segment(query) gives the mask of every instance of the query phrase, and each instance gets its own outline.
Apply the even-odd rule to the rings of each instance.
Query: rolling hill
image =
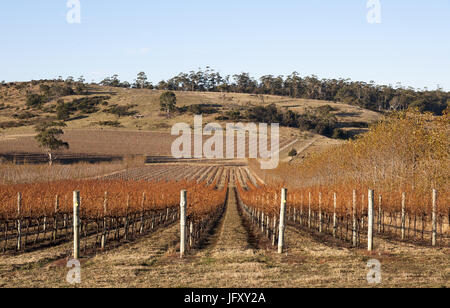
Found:
[[[273,104],[283,112],[290,110],[299,114],[325,106],[331,106],[330,111],[336,118],[342,129],[356,133],[364,132],[369,124],[377,121],[383,114],[348,105],[326,101],[295,99],[280,96],[228,93],[198,92],[176,92],[178,107],[184,107],[189,111],[182,113],[175,113],[169,118],[160,109],[159,97],[164,91],[143,89],[130,89],[100,86],[95,84],[87,85],[82,95],[64,93],[65,83],[52,81],[42,82],[31,82],[2,85],[0,91],[0,153],[18,152],[23,153],[37,153],[41,151],[34,139],[34,125],[45,120],[56,118],[57,103],[69,104],[74,101],[83,102],[100,101],[88,112],[74,112],[66,122],[67,126],[64,139],[71,144],[71,149],[64,152],[93,154],[94,153],[123,155],[128,154],[167,155],[170,149],[170,128],[176,123],[184,122],[192,125],[194,110],[200,110],[204,116],[204,124],[214,122],[224,123],[216,119],[220,116],[238,110],[245,110],[257,106],[267,106]],[[302,149],[314,140],[314,144],[306,148],[317,148],[341,142],[295,128],[282,127],[281,138],[284,145],[298,139],[297,143],[284,151],[287,152],[294,147]],[[56,89],[63,94],[50,95],[39,108],[30,108],[29,97],[34,94],[42,95],[43,91],[49,91],[41,85]],[[113,114],[109,110],[116,107],[123,107],[126,113],[121,115]],[[199,105],[201,109],[188,109]]]

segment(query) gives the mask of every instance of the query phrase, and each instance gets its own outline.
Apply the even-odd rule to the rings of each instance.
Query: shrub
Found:
[[[67,117],[69,113],[69,115],[78,111],[82,114],[91,114],[99,111],[98,105],[104,105],[106,100],[111,98],[108,96],[96,96],[94,97],[86,97],[72,100],[72,102],[64,103],[61,99],[58,103],[57,110],[60,114],[61,117]]]
[[[218,112],[217,108],[215,107],[211,107],[210,105],[202,104],[197,104],[195,105],[185,106],[178,108],[177,109],[178,112],[182,113],[189,112],[193,114],[199,115],[200,114],[213,114]]]
[[[335,139],[349,139],[351,137],[349,133],[341,129],[339,129],[337,128],[333,130],[332,138]]]
[[[100,126],[108,126],[118,128],[123,127],[119,121],[100,121],[95,123],[96,124]]]
[[[50,90],[51,90],[50,86],[49,86],[45,84],[42,84],[39,86],[40,90],[41,93],[46,96],[50,96]]]
[[[37,109],[41,108],[44,103],[44,99],[43,96],[36,94],[28,94],[26,100],[26,105],[29,107],[33,108],[37,108]]]
[[[119,117],[132,116],[137,114],[137,111],[131,109],[136,107],[138,105],[131,105],[121,106],[114,104],[116,105],[111,105],[107,110],[106,108],[105,112],[108,113],[115,115]]]
[[[167,114],[167,116],[170,116],[170,113],[176,110],[176,106],[177,100],[175,93],[171,91],[165,91],[160,97],[160,105],[161,111],[165,111]]]
[[[70,86],[64,85],[57,85],[59,84],[52,86],[50,90],[51,94],[57,97],[66,96],[70,96],[75,94],[75,92]]]
[[[0,128],[3,129],[13,128],[25,126],[25,124],[23,122],[19,121],[20,122],[14,121],[6,121],[4,122],[0,122]]]
[[[57,105],[56,109],[57,119],[61,121],[65,121],[69,120],[72,113],[72,110],[69,104],[65,104],[64,101],[60,100]]]
[[[293,149],[289,152],[288,156],[291,157],[295,157],[299,154],[298,153],[296,149]]]
[[[25,112],[13,114],[13,118],[21,120],[25,120],[35,118],[37,115],[35,113],[28,111],[23,111]]]

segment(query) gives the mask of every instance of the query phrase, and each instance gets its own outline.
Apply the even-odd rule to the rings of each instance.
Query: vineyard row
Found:
[[[116,247],[119,243],[133,240],[139,236],[174,223],[180,217],[179,208],[179,191],[185,189],[189,191],[187,218],[192,231],[190,235],[192,246],[199,242],[202,236],[222,212],[226,197],[227,187],[215,189],[217,183],[209,186],[205,183],[189,182],[169,182],[101,181],[67,181],[44,184],[29,184],[0,186],[0,249],[4,251],[24,251],[75,240],[75,232],[82,241],[81,246],[84,253],[94,250]],[[78,223],[75,228],[74,207],[76,203],[78,208]],[[79,199],[68,199],[74,190],[78,193]]]
[[[350,242],[354,247],[360,247],[364,241],[368,239],[368,230],[370,219],[368,204],[373,203],[373,232],[380,236],[423,243],[430,243],[434,246],[438,245],[448,247],[450,242],[449,225],[450,216],[448,206],[437,206],[446,198],[439,199],[436,190],[429,196],[431,207],[422,206],[419,211],[408,202],[407,193],[400,193],[399,200],[395,199],[394,194],[386,194],[386,199],[379,193],[376,204],[374,196],[369,200],[367,194],[359,194],[355,189],[348,194],[339,194],[323,189],[317,189],[291,190],[287,196],[286,217],[287,221],[315,232],[327,234],[339,239]],[[267,237],[272,237],[272,241],[275,246],[277,239],[277,228],[280,217],[281,188],[264,186],[259,188],[252,186],[247,190],[238,183],[238,190],[241,197],[244,210]],[[399,206],[386,202],[388,201],[399,202]]]

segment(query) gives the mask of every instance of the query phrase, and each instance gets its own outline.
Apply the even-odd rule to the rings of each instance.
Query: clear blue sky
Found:
[[[209,66],[224,74],[248,72],[257,78],[265,74],[286,75],[296,70],[302,76],[314,74],[322,78],[348,78],[385,84],[400,82],[406,86],[435,88],[438,84],[450,91],[450,0],[382,0],[382,24],[367,23],[367,0],[277,0],[229,0],[225,1],[207,0],[81,0],[81,24],[68,24],[66,20],[66,0],[2,0],[0,4],[1,47],[0,52],[0,80],[15,81],[84,75],[89,82],[117,73],[121,80],[133,81],[138,71],[145,71],[151,81],[156,82],[201,67]]]

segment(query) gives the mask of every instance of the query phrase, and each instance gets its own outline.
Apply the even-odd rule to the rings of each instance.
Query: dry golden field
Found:
[[[375,122],[380,118],[380,114],[354,106],[331,102],[313,100],[297,99],[268,95],[259,95],[232,93],[195,92],[175,92],[177,96],[177,106],[184,106],[200,104],[220,105],[222,110],[226,110],[254,105],[262,105],[275,104],[279,107],[285,107],[301,113],[308,107],[314,108],[326,105],[331,105],[336,109],[335,113],[339,120],[346,122]],[[140,89],[126,89],[98,86],[90,86],[90,97],[97,96],[112,96],[107,102],[121,106],[129,104],[137,105],[136,110],[144,117],[137,119],[130,117],[119,119],[124,130],[136,130],[165,131],[175,123],[181,122],[192,123],[193,117],[189,115],[177,116],[170,119],[160,112],[159,97],[164,91]],[[19,92],[13,89],[8,89],[0,99],[1,102],[14,108],[0,111],[0,122],[11,120],[11,115],[21,110],[25,110],[25,90],[32,90],[38,92],[38,87],[29,85]],[[70,121],[68,128],[84,129],[101,128],[93,124],[100,121],[117,120],[115,116],[99,112],[86,118]],[[8,129],[4,133],[8,134],[30,132],[32,127]],[[214,121],[215,115],[205,116],[205,123]],[[62,98],[66,101],[85,96],[69,96]],[[57,102],[50,102],[49,106]]]

